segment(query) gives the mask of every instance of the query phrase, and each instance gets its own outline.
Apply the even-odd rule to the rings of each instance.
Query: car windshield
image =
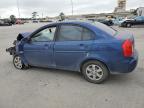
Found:
[[[111,27],[110,27],[98,22],[93,22],[92,24],[98,28],[101,29],[107,33],[113,36],[115,35],[117,31]]]

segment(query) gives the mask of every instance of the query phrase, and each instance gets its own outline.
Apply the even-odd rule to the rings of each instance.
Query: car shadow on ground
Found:
[[[70,78],[74,80],[80,81],[80,83],[87,83],[87,82],[84,78],[81,72],[72,71],[64,70],[54,69],[48,68],[34,67],[30,67],[30,68],[22,70],[21,71],[28,73],[39,73],[38,75],[42,73],[44,75],[50,76],[48,75],[54,76],[52,77],[58,76],[58,78]],[[108,79],[103,83],[102,84],[106,85],[110,85],[115,84],[113,85],[122,84],[129,84],[131,81],[140,82],[142,81],[139,79],[137,79],[139,73],[140,74],[142,72],[144,72],[144,68],[138,67],[133,71],[133,72],[125,74],[122,74],[110,75]],[[11,62],[11,61],[7,64],[13,64]],[[12,65],[10,65],[11,68]],[[13,67],[14,69],[14,66]]]
[[[110,83],[111,84],[127,84],[134,83],[135,81],[135,83],[139,82],[139,83],[143,82],[143,79],[139,79],[140,74],[141,75],[143,75],[144,71],[144,68],[138,67],[133,71],[134,72],[122,74],[110,75],[110,76],[107,82],[106,80],[107,85],[108,84]]]
[[[117,74],[115,75],[110,75],[106,83],[114,83],[112,84],[116,83],[120,84],[121,83],[125,83],[129,81],[130,74]]]
[[[83,83],[87,83],[89,84],[84,78],[82,74],[82,73],[74,71],[62,70],[56,69],[46,68],[34,67],[30,67],[30,68],[22,70],[16,71],[15,72],[23,71],[23,72],[27,73],[32,74],[34,73],[38,75],[40,74],[48,76],[51,76],[55,78],[66,78],[65,80],[69,79],[70,78],[72,80],[76,80],[75,82]],[[102,84],[106,85],[110,85],[125,84],[127,85],[132,82],[143,83],[142,79],[139,79],[140,74],[141,75],[144,75],[143,72],[144,74],[144,68],[140,67],[137,67],[133,72],[125,74],[122,74],[110,75],[108,79],[103,83]],[[9,61],[8,63],[7,61],[7,65],[10,67],[13,67],[15,71],[15,67],[13,66],[11,61]]]
[[[47,68],[35,67],[31,67],[25,70],[29,70],[30,72],[38,72],[36,71],[41,72],[48,74],[56,75],[63,76],[68,76],[77,77],[81,77],[82,75],[82,73],[80,72],[73,71],[63,70],[57,69]],[[31,70],[32,70],[33,71],[31,71]]]
[[[75,80],[85,83],[86,82],[87,84],[87,82],[84,78],[82,74],[83,73],[72,71],[62,70],[56,69],[44,68],[32,67],[28,69],[30,73],[31,72],[41,72],[45,74],[49,74],[53,76],[59,76],[59,78],[62,77],[60,78],[65,77],[69,77]],[[103,84],[109,85],[110,83],[110,85],[113,84],[123,84],[123,83],[125,84],[131,81],[133,74],[134,73],[127,73],[129,74],[124,74],[110,75],[109,77]]]

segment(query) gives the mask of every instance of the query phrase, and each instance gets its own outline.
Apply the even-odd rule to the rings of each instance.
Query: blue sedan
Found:
[[[138,60],[138,55],[135,49],[135,43],[133,35],[128,33],[122,33],[115,30],[105,25],[98,22],[91,23],[78,21],[69,21],[65,22],[52,23],[42,27],[31,33],[25,32],[27,33],[20,33],[18,36],[16,41],[14,41],[14,46],[5,50],[13,56],[13,62],[14,66],[18,69],[23,69],[30,66],[53,68],[67,70],[76,71],[81,72],[86,80],[93,83],[100,83],[107,79],[110,74],[123,73],[128,73],[133,71],[136,67]]]

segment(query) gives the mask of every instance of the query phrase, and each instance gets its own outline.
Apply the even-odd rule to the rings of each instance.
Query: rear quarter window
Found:
[[[115,35],[117,31],[114,29],[104,24],[97,22],[93,22],[92,24],[101,30],[112,36],[114,36]]]
[[[95,35],[94,34],[93,32],[85,28],[83,28],[82,40],[93,40]]]

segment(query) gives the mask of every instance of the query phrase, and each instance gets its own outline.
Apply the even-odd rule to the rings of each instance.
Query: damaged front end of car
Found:
[[[7,50],[5,51],[10,53],[10,55],[15,55],[16,53],[16,44],[17,40],[16,39],[13,43],[14,46],[6,49]]]
[[[20,52],[22,49],[23,44],[22,44],[24,39],[25,39],[32,33],[29,32],[25,32],[27,33],[21,33],[18,35],[16,40],[14,40],[13,45],[13,46],[6,49],[6,53],[7,52],[11,55],[15,56],[16,54],[20,53]]]

